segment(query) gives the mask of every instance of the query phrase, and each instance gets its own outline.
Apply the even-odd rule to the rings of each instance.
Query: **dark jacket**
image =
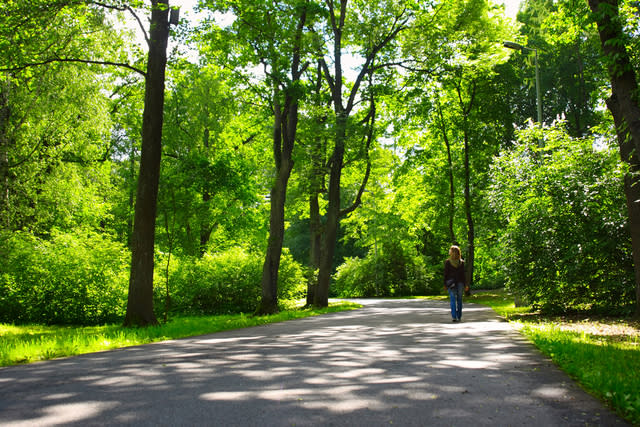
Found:
[[[457,283],[463,283],[466,287],[466,280],[464,260],[460,260],[458,267],[455,267],[451,264],[449,259],[446,259],[444,267],[444,283],[446,287],[448,279],[453,279]]]

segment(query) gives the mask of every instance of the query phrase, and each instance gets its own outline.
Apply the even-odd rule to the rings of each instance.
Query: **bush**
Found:
[[[6,253],[0,265],[0,322],[92,325],[121,320],[125,313],[129,266],[129,252],[119,244],[102,235],[91,232],[60,233],[54,231],[50,240],[39,238],[27,233],[17,233],[2,242],[2,252]]]
[[[436,274],[434,269],[428,268],[422,255],[408,256],[404,254],[400,247],[385,246],[383,251],[377,256],[373,253],[369,253],[365,258],[347,258],[343,264],[339,266],[335,275],[335,282],[332,286],[332,293],[342,298],[369,297],[409,296],[418,295],[432,295],[438,293],[442,284],[435,279]]]
[[[215,314],[253,312],[257,306],[261,296],[261,280],[264,257],[241,248],[232,248],[223,252],[215,254],[206,254],[200,258],[183,258],[176,261],[176,266],[170,275],[171,311],[189,314]],[[285,249],[281,259],[278,286],[278,298],[284,300],[301,298],[305,290],[305,280],[302,269]],[[156,307],[160,309],[164,306],[164,286],[156,286]]]
[[[487,241],[480,241],[476,247],[474,267],[474,288],[487,290],[504,288],[507,281],[507,272],[504,266],[505,260],[500,247],[494,242]]]
[[[545,147],[538,148],[538,139],[544,136],[530,130],[521,134],[521,140],[512,151],[497,159],[492,171],[493,182],[490,197],[492,204],[505,220],[505,229],[501,239],[503,265],[508,287],[525,297],[534,306],[548,312],[590,311],[613,312],[624,310],[633,304],[634,279],[630,240],[627,228],[622,172],[616,151],[609,149],[594,149],[592,139],[577,139],[567,136],[559,126],[544,131]]]

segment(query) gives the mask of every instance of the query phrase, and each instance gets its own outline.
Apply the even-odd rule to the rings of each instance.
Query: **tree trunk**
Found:
[[[206,248],[212,232],[212,227],[206,220],[202,220],[200,227],[200,251],[199,249],[200,256],[203,256],[206,251]],[[211,199],[211,195],[207,189],[203,187],[202,192],[202,201],[205,207],[208,207],[209,203]],[[204,136],[203,143],[206,153],[209,154],[209,144],[210,132],[207,127],[204,132]]]
[[[318,284],[314,300],[314,305],[322,307],[328,306],[328,300],[330,281],[340,217],[349,213],[356,209],[359,204],[370,173],[371,164],[368,158],[367,170],[355,201],[349,209],[341,210],[341,193],[340,183],[347,137],[347,125],[348,119],[355,105],[359,90],[365,76],[369,76],[369,83],[372,87],[372,64],[378,52],[394,39],[408,21],[396,20],[387,35],[378,44],[371,48],[357,77],[351,88],[345,105],[343,101],[342,39],[344,26],[346,21],[347,0],[339,0],[339,11],[335,10],[336,5],[333,1],[325,3],[329,6],[330,23],[334,38],[333,43],[333,51],[334,73],[332,77],[325,60],[321,59],[321,66],[324,71],[326,80],[331,90],[331,99],[334,105],[335,121],[335,135],[334,148],[331,161],[328,195],[328,205],[322,245],[320,266],[318,276]],[[369,119],[371,119],[371,132],[368,137],[366,150],[367,154],[373,137],[373,123],[375,116],[375,105],[372,98],[372,104]]]
[[[438,110],[440,121],[440,127],[446,147],[448,164],[449,188],[449,235],[451,244],[456,244],[454,228],[455,204],[455,190],[454,183],[453,166],[450,143],[449,141],[442,111],[440,104],[438,102]]]
[[[0,82],[0,194],[2,199],[0,209],[0,228],[5,228],[9,231],[10,225],[9,172],[9,156],[8,158],[10,136],[9,135],[10,108],[9,103],[9,94],[11,82],[9,80]]]
[[[135,191],[134,184],[136,181],[136,173],[135,168],[136,162],[135,158],[136,154],[135,146],[132,140],[130,141],[129,164],[129,175],[131,183],[128,189],[128,205],[129,209],[127,212],[127,222],[126,239],[128,248],[132,249],[133,221],[133,213],[135,209]]]
[[[275,182],[271,192],[270,228],[265,261],[263,266],[262,285],[262,299],[256,311],[257,314],[272,314],[278,311],[277,289],[278,274],[282,250],[282,246],[284,237],[284,222],[286,190],[292,164],[292,160],[283,162],[282,167],[278,170]]]
[[[640,159],[628,134],[624,125],[623,115],[621,114],[619,105],[615,96],[607,99],[607,105],[613,116],[618,136],[619,148],[621,159],[629,164],[629,170],[624,179],[624,188],[629,219],[629,230],[631,238],[636,288],[636,317],[640,317],[640,267],[640,227]]]
[[[162,142],[165,72],[167,58],[166,54],[169,32],[168,17],[169,13],[168,0],[152,0],[149,48],[145,90],[145,97],[142,130],[142,146],[132,240],[132,256],[127,309],[124,325],[129,326],[144,326],[158,324],[153,308],[153,287],[155,228]]]
[[[321,257],[322,231],[322,227],[319,203],[319,195],[318,191],[312,189],[312,193],[309,198],[310,216],[310,268],[312,271],[308,279],[307,292],[307,305],[309,306],[314,304],[315,295],[317,287],[317,272],[320,266]]]
[[[326,153],[326,141],[320,132],[315,138],[315,142],[310,149],[310,155],[311,165],[309,206],[310,224],[310,260],[309,258],[310,271],[308,279],[306,305],[313,306],[318,282],[317,276],[321,260],[321,252],[323,229],[320,210],[319,198],[324,188]],[[318,61],[317,72],[317,80],[315,89],[317,99],[322,99],[322,64]],[[315,118],[319,129],[324,129],[326,125],[326,115]]]
[[[374,125],[376,113],[374,100],[372,96],[370,111],[367,117],[370,121],[366,144],[364,150],[367,156],[367,165],[364,176],[354,202],[347,208],[341,210],[340,184],[347,134],[347,113],[338,109],[336,124],[336,137],[333,155],[331,159],[331,165],[328,198],[327,219],[323,229],[324,233],[322,243],[318,283],[314,300],[314,305],[321,307],[327,307],[331,274],[340,218],[354,211],[361,204],[361,197],[367,184],[371,170],[371,163],[368,153],[374,137]]]
[[[475,243],[475,234],[474,223],[472,213],[470,187],[470,171],[468,134],[465,129],[464,141],[465,157],[464,163],[465,167],[465,188],[464,192],[465,202],[465,211],[466,215],[468,232],[467,236],[468,242],[468,250],[466,262],[466,279],[467,285],[471,287],[473,285],[474,273]]]
[[[468,252],[466,258],[466,282],[469,287],[473,286],[474,276],[475,242],[475,231],[472,213],[472,208],[470,188],[470,160],[469,127],[469,115],[474,105],[476,90],[476,81],[471,81],[469,88],[469,99],[467,103],[464,102],[461,84],[456,85],[459,103],[463,118],[464,156],[464,166],[465,180],[464,199],[465,211],[467,222],[467,232]],[[469,291],[465,293],[469,296]]]
[[[300,79],[306,65],[301,66],[301,55],[303,30],[306,22],[306,8],[302,8],[294,40],[291,67],[291,80],[287,85],[284,91],[284,103],[281,107],[279,100],[278,81],[274,82],[274,96],[273,100],[274,116],[273,150],[276,167],[276,177],[271,193],[270,230],[261,283],[262,297],[255,314],[270,314],[278,312],[278,273],[284,236],[285,208],[287,185],[293,165],[292,155],[296,137],[298,120],[299,95],[292,89]]]
[[[274,124],[274,134],[273,139],[276,168],[276,177],[271,191],[270,206],[270,223],[268,243],[262,277],[262,299],[256,310],[256,314],[272,314],[278,312],[277,291],[277,285],[284,233],[286,191],[290,174],[293,164],[292,155],[293,141],[287,141],[283,129],[286,125],[286,121],[283,121],[283,115],[276,100],[274,111],[276,112]]]
[[[329,289],[339,222],[341,197],[340,196],[340,187],[341,175],[343,164],[345,140],[346,136],[346,118],[344,114],[340,114],[336,124],[337,132],[334,150],[331,162],[328,196],[328,203],[326,221],[324,228],[324,234],[322,240],[321,255],[318,276],[318,283],[314,299],[314,305],[321,307],[327,307],[328,303]]]
[[[629,225],[632,244],[636,291],[636,317],[640,318],[640,205],[640,182],[638,178],[640,145],[640,105],[638,101],[639,91],[637,80],[627,49],[623,42],[625,38],[619,17],[618,0],[589,0],[589,5],[595,16],[603,51],[608,59],[609,73],[611,83],[612,95],[606,103],[614,118],[622,160],[628,163],[630,167],[630,174],[625,177],[625,192],[629,217]]]

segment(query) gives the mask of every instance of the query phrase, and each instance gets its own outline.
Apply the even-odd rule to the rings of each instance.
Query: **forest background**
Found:
[[[616,118],[611,93],[630,96],[637,109],[638,89],[615,83],[622,74],[637,75],[640,13],[636,1],[598,10],[594,0],[523,1],[516,21],[505,16],[503,7],[487,1],[201,0],[198,21],[173,21],[166,1],[8,0],[0,10],[0,130],[0,322],[90,325],[116,321],[145,325],[173,313],[275,312],[287,300],[306,298],[309,304],[325,306],[329,296],[353,297],[431,295],[442,289],[442,263],[452,242],[462,247],[472,289],[506,287],[544,312],[594,312],[624,316],[638,311],[639,285],[635,275],[633,246],[636,163],[630,144],[635,122]],[[620,31],[605,44],[601,25],[604,15],[614,17]],[[144,41],[125,25],[132,19],[141,27]],[[541,90],[541,123],[537,122],[536,88]],[[526,50],[506,49],[503,41],[515,41]],[[624,69],[615,69],[618,58],[629,59]]]

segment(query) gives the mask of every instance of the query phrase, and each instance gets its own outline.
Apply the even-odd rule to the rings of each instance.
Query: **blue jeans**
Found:
[[[464,288],[464,284],[460,282],[456,284],[456,286],[448,290],[450,298],[451,314],[453,319],[461,320],[462,311],[462,299]]]

